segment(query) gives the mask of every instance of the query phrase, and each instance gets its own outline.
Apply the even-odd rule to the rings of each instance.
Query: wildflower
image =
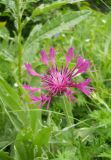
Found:
[[[82,57],[80,56],[77,57],[77,61],[75,67],[71,69],[68,68],[68,66],[71,61],[74,57],[74,53],[73,55],[74,49],[70,47],[66,55],[66,64],[64,67],[62,66],[61,65],[60,70],[56,65],[55,59],[56,53],[55,49],[52,47],[51,47],[49,52],[49,56],[51,64],[51,66],[49,65],[49,61],[46,53],[43,49],[41,52],[41,60],[48,68],[47,73],[45,73],[42,75],[41,75],[34,70],[32,68],[30,64],[25,64],[25,67],[28,72],[30,75],[39,77],[41,79],[42,85],[40,88],[34,88],[28,85],[24,84],[23,87],[30,92],[30,97],[33,102],[40,102],[40,106],[42,106],[46,103],[47,103],[47,107],[48,109],[50,104],[52,96],[57,96],[57,95],[61,96],[62,95],[66,95],[70,102],[74,101],[72,100],[76,101],[76,97],[74,96],[74,92],[72,89],[72,88],[76,88],[78,89],[85,94],[85,95],[90,96],[92,91],[95,89],[87,85],[91,82],[91,79],[89,78],[82,82],[78,83],[77,84],[74,80],[74,78],[82,73],[86,72],[89,67],[90,69],[90,62]],[[34,96],[35,92],[40,92],[41,90],[41,95],[40,97]]]

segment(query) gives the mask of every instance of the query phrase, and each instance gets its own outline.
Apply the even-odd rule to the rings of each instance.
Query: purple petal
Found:
[[[51,98],[49,98],[48,101],[47,107],[45,108],[49,109],[50,104],[51,100]]]
[[[32,93],[36,93],[35,92],[40,90],[40,88],[35,88],[30,86],[26,84],[24,84],[23,87],[25,89],[32,92]]]
[[[45,51],[43,50],[41,50],[41,59],[45,65],[46,63],[47,67],[49,64],[48,63],[48,59]]]
[[[48,102],[47,106],[47,110],[49,108],[51,99],[51,96],[50,96],[43,94],[41,96],[41,105],[44,106],[44,104]]]
[[[73,95],[72,94],[72,91],[67,89],[66,91],[66,95],[69,96]]]
[[[76,96],[75,98],[73,95],[73,91],[67,89],[66,91],[66,95],[71,103],[72,101],[73,100],[77,102]]]
[[[88,85],[91,81],[91,79],[89,78],[84,81],[79,83],[80,84],[75,84],[74,87],[79,89],[80,90],[85,94],[88,96],[90,96],[91,92],[95,89],[92,87],[88,86]]]
[[[77,68],[81,66],[81,65],[84,61],[84,58],[80,56],[77,58],[77,62],[76,66]]]
[[[88,85],[92,80],[89,78],[87,79],[83,82],[80,83],[83,85]]]
[[[89,67],[90,69],[90,62],[89,61],[84,59],[84,58],[79,56],[77,59],[77,63],[75,68],[74,69],[75,73],[72,75],[74,76],[78,74],[86,72]]]
[[[29,74],[35,76],[37,76],[41,78],[41,75],[39,74],[34,70],[32,68],[30,64],[25,64],[25,67]]]
[[[52,46],[50,49],[50,58],[51,62],[55,67],[55,58],[56,52],[54,48]]]
[[[73,51],[74,53],[74,49],[73,48],[69,48],[69,49],[66,55],[66,65],[67,67],[69,63],[70,63],[74,56]]]
[[[31,95],[30,96],[31,100],[35,102],[41,101],[41,98]]]

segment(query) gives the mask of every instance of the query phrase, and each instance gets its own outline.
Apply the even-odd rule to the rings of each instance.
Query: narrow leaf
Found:
[[[43,25],[39,31],[40,32],[34,32],[34,35],[30,34],[31,36],[31,37],[29,36],[25,43],[24,48],[24,61],[26,62],[30,60],[30,62],[34,60],[33,59],[36,53],[38,46],[37,44],[42,40],[46,38],[50,38],[54,36],[56,33],[60,33],[64,31],[64,30],[68,30],[76,25],[87,18],[90,14],[92,12],[88,11],[80,11],[76,12],[71,12],[67,14],[63,15],[53,19],[44,25]]]

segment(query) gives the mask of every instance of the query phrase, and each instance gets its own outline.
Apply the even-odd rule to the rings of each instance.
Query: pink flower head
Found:
[[[75,66],[73,69],[69,69],[68,66],[74,57],[74,49],[70,47],[66,55],[66,65],[63,67],[62,65],[59,70],[55,62],[56,51],[55,50],[53,47],[51,47],[49,52],[49,56],[51,64],[51,67],[49,64],[48,56],[44,50],[41,51],[41,60],[44,64],[48,66],[48,68],[47,73],[45,73],[42,75],[33,70],[30,64],[25,64],[25,67],[29,74],[33,76],[37,76],[41,79],[42,85],[40,88],[34,88],[25,84],[24,83],[23,87],[30,92],[30,97],[33,103],[34,102],[38,102],[40,103],[40,107],[47,103],[47,107],[48,109],[51,101],[51,99],[52,97],[58,95],[66,95],[71,102],[74,100],[76,101],[76,97],[74,95],[74,91],[71,89],[75,88],[79,89],[79,90],[85,94],[85,95],[90,96],[92,91],[95,89],[87,85],[92,81],[89,78],[82,82],[78,83],[77,84],[74,80],[74,78],[82,73],[86,72],[89,67],[90,69],[90,62],[82,57],[80,55],[77,59],[77,61]],[[35,92],[39,92],[42,91],[42,93],[40,97],[34,96]]]

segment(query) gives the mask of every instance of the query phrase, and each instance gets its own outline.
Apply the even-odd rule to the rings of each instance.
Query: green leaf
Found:
[[[17,137],[15,143],[14,149],[15,155],[15,159],[18,160],[29,160],[27,159],[33,160],[34,158],[34,146],[32,142],[32,131],[31,133],[30,129],[26,129],[22,131],[17,135]]]
[[[67,14],[59,16],[60,17],[55,18],[48,22],[39,29],[39,32],[34,32],[34,34],[30,33],[30,34],[28,38],[25,43],[24,48],[24,61],[30,61],[31,63],[36,53],[38,47],[37,43],[46,38],[50,38],[56,34],[57,33],[63,32],[64,30],[68,30],[76,25],[87,18],[90,14],[92,12],[88,11],[80,11],[78,12],[71,12]]]
[[[65,30],[68,30],[73,27],[79,23],[83,20],[87,18],[91,12],[89,11],[82,11],[78,12],[72,12],[64,15],[60,17],[58,17],[50,21],[44,25],[41,29],[41,31],[39,31],[38,36],[40,40],[44,39],[45,38],[49,38],[53,36],[54,34],[62,32]]]
[[[41,120],[41,111],[40,111],[36,108],[32,106],[27,106],[27,105],[22,103],[16,91],[2,78],[0,78],[0,102],[2,103],[4,112],[7,114],[9,118],[16,130],[16,131],[20,131],[23,126],[24,128],[26,124],[28,128],[29,127],[33,130],[33,134],[37,134],[36,133],[39,128]]]
[[[29,127],[32,129],[34,137],[36,135],[39,128],[40,128],[41,118],[41,111],[40,111],[36,108],[32,106],[31,105],[31,109],[29,109],[29,113],[30,111],[29,116]]]
[[[51,132],[51,128],[49,127],[45,127],[47,128],[41,128],[43,129],[39,130],[35,138],[34,139],[34,144],[38,145],[38,147],[45,146],[47,145],[50,137]]]
[[[102,157],[106,158],[111,159],[111,151],[109,151],[101,153],[98,157]]]
[[[69,0],[71,1],[67,0],[68,1],[64,0],[66,1],[58,1],[54,2],[51,4],[46,5],[42,5],[37,8],[32,12],[32,17],[31,15],[32,18],[39,15],[44,14],[47,12],[52,11],[50,10],[56,9],[64,5],[69,4],[76,3],[84,0],[77,0],[73,1]]]
[[[45,6],[44,4],[44,6],[42,5],[38,7],[32,12],[32,17],[31,15],[32,18],[36,16],[40,15],[52,10],[53,9],[59,8],[60,7],[68,3],[69,2],[63,1],[57,1],[59,2],[55,2],[51,4]]]
[[[5,140],[3,141],[3,140],[0,140],[0,148],[6,148],[9,145],[13,143],[12,140]],[[1,139],[4,137],[1,137]],[[5,137],[5,139],[8,137]],[[8,135],[9,138],[9,135]],[[6,136],[6,135],[5,135]]]
[[[6,21],[2,22],[0,22],[0,29],[4,27],[6,25]]]
[[[10,34],[7,28],[5,27],[4,27],[0,29],[0,37],[2,40],[0,44],[0,57],[3,57],[1,58],[7,61],[12,62],[13,62],[14,58],[13,55],[16,51],[14,50],[17,50],[14,43],[14,38],[10,37]],[[10,44],[9,42],[10,40]]]
[[[3,106],[3,109],[4,111],[8,116],[14,126],[17,131],[21,128],[24,123],[24,116],[23,111],[22,104],[17,93],[4,79],[0,77],[0,100]],[[22,110],[22,112],[18,111],[21,110]]]
[[[17,136],[14,148],[15,158],[17,160],[25,160],[29,159],[32,160],[37,156],[41,156],[42,150],[42,148],[47,146],[48,142],[50,137],[51,129],[50,127],[46,127],[46,128],[41,129],[36,132],[36,136],[34,136],[33,132],[30,128],[26,128],[20,132]]]
[[[36,145],[37,145],[37,152],[38,156],[41,156],[42,152],[42,150],[44,147],[48,147],[48,143],[50,138],[52,128],[51,130],[51,127],[46,127],[44,128],[43,128],[39,130],[38,131],[35,137],[34,136],[33,144]]]
[[[1,151],[0,152],[0,160],[15,160],[9,156],[8,153]]]
[[[6,41],[9,40],[10,36],[8,29],[5,27],[1,28],[0,29],[0,37]]]

